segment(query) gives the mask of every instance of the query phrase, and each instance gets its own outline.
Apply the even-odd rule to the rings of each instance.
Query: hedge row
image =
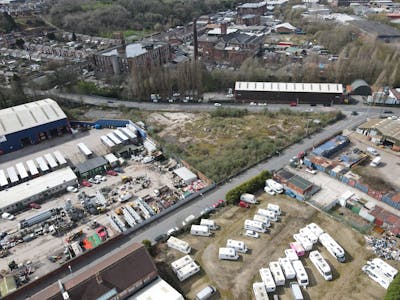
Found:
[[[389,286],[386,294],[384,300],[399,300],[400,298],[400,275],[396,276]]]
[[[246,193],[254,193],[258,191],[264,187],[265,185],[265,181],[271,177],[270,171],[266,170],[264,171],[263,171],[258,175],[241,184],[238,186],[227,192],[226,197],[226,201],[230,204],[235,204],[239,202],[240,196],[241,194]]]

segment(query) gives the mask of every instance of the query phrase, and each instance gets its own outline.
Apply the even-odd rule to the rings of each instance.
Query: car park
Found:
[[[245,235],[249,237],[255,238],[259,238],[260,234],[259,236],[259,233],[253,230],[246,230]]]

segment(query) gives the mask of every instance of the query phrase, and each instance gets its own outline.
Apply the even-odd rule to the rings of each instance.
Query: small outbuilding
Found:
[[[353,95],[357,95],[364,96],[372,95],[372,91],[371,88],[366,81],[360,79],[356,79],[351,85],[349,90],[349,94]]]
[[[77,164],[75,170],[75,171],[79,176],[81,178],[87,178],[92,177],[98,174],[102,174],[105,172],[108,161],[103,157],[94,157],[82,163]]]
[[[195,174],[185,167],[181,167],[173,171],[176,175],[182,179],[186,184],[189,184],[196,180],[197,180],[197,175]]]

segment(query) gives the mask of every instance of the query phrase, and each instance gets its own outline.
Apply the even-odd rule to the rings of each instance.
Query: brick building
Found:
[[[237,7],[237,11],[239,15],[245,15],[249,14],[262,15],[266,12],[267,6],[267,1],[261,1],[263,2],[249,3],[245,3]]]
[[[237,24],[249,26],[258,25],[260,24],[260,15],[250,14],[246,14],[248,15],[238,15],[237,20]]]

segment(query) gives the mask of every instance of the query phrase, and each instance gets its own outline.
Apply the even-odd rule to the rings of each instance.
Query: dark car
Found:
[[[29,204],[30,208],[36,209],[40,209],[42,207],[40,205],[34,202],[33,202]]]
[[[5,232],[0,232],[0,240],[1,240],[8,235],[7,234],[6,232]]]
[[[164,242],[168,239],[168,235],[166,234],[162,234],[157,236],[154,238],[154,241],[158,243],[160,242]]]
[[[352,110],[351,115],[355,116],[359,114],[358,113],[357,111],[353,111]]]
[[[384,113],[387,114],[393,114],[393,111],[391,110],[384,110]]]

